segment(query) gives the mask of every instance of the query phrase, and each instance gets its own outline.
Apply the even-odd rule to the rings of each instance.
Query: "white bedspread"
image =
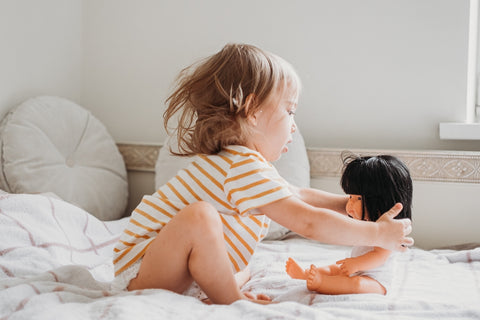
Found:
[[[290,279],[284,271],[285,260],[292,255],[304,268],[313,263],[319,265],[331,263],[349,254],[349,248],[324,245],[294,236],[281,241],[270,241],[261,243],[251,262],[252,278],[243,289],[270,295],[278,303],[266,306],[257,305],[246,301],[240,301],[228,306],[206,305],[191,297],[182,296],[165,290],[145,290],[130,292],[115,292],[110,289],[113,271],[111,258],[112,248],[127,220],[102,222],[79,208],[59,200],[39,195],[0,195],[0,319],[240,319],[480,319],[480,248],[462,251],[445,250],[427,251],[415,249],[400,255],[391,291],[385,296],[370,294],[329,296],[308,292],[303,281]]]

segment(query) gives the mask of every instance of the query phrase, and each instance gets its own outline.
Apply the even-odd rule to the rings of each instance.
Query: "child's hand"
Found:
[[[357,263],[355,263],[355,259],[349,258],[345,258],[347,259],[340,260],[335,263],[340,266],[339,267],[341,274],[348,276],[358,271],[360,271],[358,267]]]
[[[379,231],[378,236],[379,242],[379,246],[392,251],[406,251],[409,246],[413,245],[414,241],[412,237],[406,237],[412,230],[410,219],[394,219],[402,209],[403,207],[401,203],[397,203],[390,210],[385,213],[377,220]]]

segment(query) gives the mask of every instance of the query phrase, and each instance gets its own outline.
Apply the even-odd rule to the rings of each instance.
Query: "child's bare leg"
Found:
[[[371,293],[385,294],[386,292],[385,288],[375,280],[366,276],[355,276],[351,277],[340,275],[331,276],[323,274],[312,268],[309,272],[307,280],[307,288],[312,291],[315,291],[319,293],[335,295],[338,294]]]
[[[251,277],[251,273],[248,265],[245,269],[235,274],[235,279],[239,288],[243,288],[241,287],[246,284]],[[266,301],[271,301],[271,299],[268,295],[264,294],[258,294],[256,295],[252,293],[247,291],[247,292],[243,291],[242,293],[248,298],[250,299]]]
[[[307,273],[308,269],[306,270],[300,267],[300,265],[292,258],[290,256],[286,262],[286,266],[285,266],[287,274],[292,278],[295,279],[301,279],[306,280],[307,278]]]
[[[190,285],[194,279],[213,303],[228,304],[245,297],[240,291],[235,279],[225,247],[222,225],[218,213],[213,206],[205,202],[198,202],[188,206],[177,213],[167,225],[163,227],[156,237],[149,246],[143,258],[138,276],[130,282],[129,290],[149,288],[163,288],[179,293],[184,292]]]

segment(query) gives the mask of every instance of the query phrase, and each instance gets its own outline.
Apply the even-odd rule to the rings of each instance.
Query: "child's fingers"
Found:
[[[257,294],[257,299],[259,300],[268,301],[272,301],[272,300],[268,295],[264,294]]]
[[[408,247],[413,246],[414,242],[414,239],[410,237],[405,237],[402,241],[402,242],[397,249],[398,251],[403,252],[407,251],[408,249]]]
[[[406,246],[412,246],[414,243],[414,239],[411,237],[406,237],[404,242]]]
[[[256,299],[256,296],[250,292],[249,291],[245,291],[244,293],[243,291],[244,296],[250,299]]]
[[[404,225],[404,234],[407,235],[411,233],[412,229],[411,220],[409,219],[403,219],[401,220]]]
[[[246,292],[242,292],[244,296],[248,298],[249,299],[254,300],[271,301],[273,300],[267,295],[265,294],[258,294],[256,295],[248,291],[244,291]]]
[[[402,241],[401,248],[402,246],[401,251],[405,251],[407,248],[411,246],[413,246],[414,242],[414,239],[410,237],[407,237]],[[403,250],[404,248],[405,250]]]

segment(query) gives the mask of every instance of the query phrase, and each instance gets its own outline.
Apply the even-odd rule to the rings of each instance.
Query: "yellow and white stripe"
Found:
[[[263,215],[252,215],[252,209],[258,208],[291,195],[286,182],[278,174],[274,167],[263,158],[259,153],[242,146],[229,146],[217,155],[206,156],[202,155],[196,156],[189,166],[179,171],[176,176],[169,181],[151,196],[145,196],[132,214],[129,222],[114,250],[115,275],[119,274],[143,256],[148,246],[161,229],[179,210],[192,203],[203,200],[212,204],[220,214],[223,225],[225,242],[232,267],[236,272],[242,270],[248,263],[259,241],[266,235],[270,219]]]

